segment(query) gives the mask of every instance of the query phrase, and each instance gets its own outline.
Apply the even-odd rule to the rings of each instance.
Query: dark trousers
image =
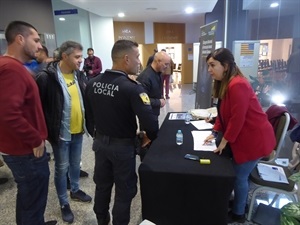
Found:
[[[44,225],[44,214],[47,202],[49,179],[50,172],[49,169],[48,160],[45,152],[43,156],[37,159],[33,154],[21,156],[17,156],[3,155],[3,159],[12,172],[16,183],[17,183],[16,213],[16,221],[17,225]]]
[[[95,152],[95,160],[94,177],[93,177],[96,187],[94,205],[94,211],[98,220],[106,217],[109,209],[109,206],[113,184],[115,184],[115,193],[114,204],[112,212],[113,218],[113,225],[128,225],[130,218],[130,209],[132,200],[137,192],[137,184],[136,165],[135,152],[134,139],[112,139],[107,136],[100,136],[95,139],[93,145],[93,149]]]

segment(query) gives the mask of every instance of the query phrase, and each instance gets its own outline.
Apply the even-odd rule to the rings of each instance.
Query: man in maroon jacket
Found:
[[[88,80],[100,74],[102,70],[102,63],[99,57],[94,56],[94,52],[93,48],[88,48],[87,52],[88,56],[84,61],[84,65],[83,69],[86,74],[86,76]]]
[[[47,130],[40,100],[38,88],[34,79],[23,64],[28,61],[33,59],[37,51],[42,48],[37,30],[31,25],[25,22],[19,21],[13,21],[6,28],[5,35],[8,45],[6,54],[0,57],[0,153],[3,154],[3,159],[12,172],[18,189],[16,204],[16,221],[17,225],[40,225],[49,224],[54,225],[57,221],[52,221],[45,223],[44,216],[47,200],[49,179],[50,172],[47,158],[45,152],[45,141],[47,137]]]

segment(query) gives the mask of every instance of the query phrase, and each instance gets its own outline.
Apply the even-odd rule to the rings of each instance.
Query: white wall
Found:
[[[144,26],[145,38],[145,44],[153,44],[154,42],[154,30],[153,26],[154,28],[153,22],[144,22]]]
[[[199,42],[200,34],[200,26],[203,26],[204,24],[204,20],[203,23],[200,23],[200,22],[196,24],[186,24],[185,27],[185,33],[186,35],[185,40],[186,38],[185,42],[188,43],[194,43]]]
[[[111,55],[111,51],[114,44],[114,37],[113,20],[114,19],[110,18],[101,17],[92,13],[90,13],[90,28],[92,44],[96,56],[100,57],[102,64],[103,71],[106,69],[111,69],[112,65]]]
[[[72,9],[77,9],[79,14],[75,14],[59,16],[53,15],[54,21],[55,29],[57,44],[58,47],[64,42],[68,40],[72,40],[82,44],[83,48],[83,54],[86,58],[86,49],[91,47],[91,41],[89,21],[89,13],[86,11],[64,2],[56,0],[52,0],[52,5],[53,11],[57,10]],[[60,21],[59,18],[64,17],[66,21]]]

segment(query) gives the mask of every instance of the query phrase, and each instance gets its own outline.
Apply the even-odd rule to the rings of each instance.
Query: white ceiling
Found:
[[[206,12],[211,12],[216,4],[218,0],[130,0],[132,1],[124,0],[62,0],[67,3],[91,12],[100,16],[113,18],[114,21],[126,21],[149,22],[181,23],[198,23]],[[194,7],[194,14],[186,14],[184,10],[187,7]],[[125,13],[125,17],[119,19],[117,15],[120,11],[121,12]]]

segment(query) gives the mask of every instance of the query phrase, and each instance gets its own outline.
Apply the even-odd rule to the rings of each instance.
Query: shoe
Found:
[[[80,170],[80,177],[88,177],[89,174],[86,172],[82,170]]]
[[[98,219],[97,217],[97,219],[98,225],[108,225],[110,221],[110,213],[108,212],[107,216],[104,218],[102,218]]]
[[[81,190],[78,190],[78,191],[74,193],[72,192],[70,192],[71,199],[83,202],[91,202],[92,200],[91,196],[87,195],[86,193]]]
[[[166,99],[170,99],[170,97],[168,96],[166,96]]]
[[[229,223],[235,223],[233,222],[240,223],[244,223],[246,220],[245,214],[241,215],[238,215],[234,213],[231,211],[229,211],[227,221]]]
[[[52,221],[48,221],[43,224],[45,225],[56,225],[57,223],[57,221],[55,220],[50,220]]]
[[[67,189],[70,190],[71,188],[70,180],[67,174]]]
[[[8,182],[8,178],[0,178],[0,185],[2,184],[6,184],[4,183]]]
[[[70,223],[73,223],[74,219],[74,214],[72,212],[69,204],[67,204],[61,207],[61,209],[62,217],[63,221]]]

